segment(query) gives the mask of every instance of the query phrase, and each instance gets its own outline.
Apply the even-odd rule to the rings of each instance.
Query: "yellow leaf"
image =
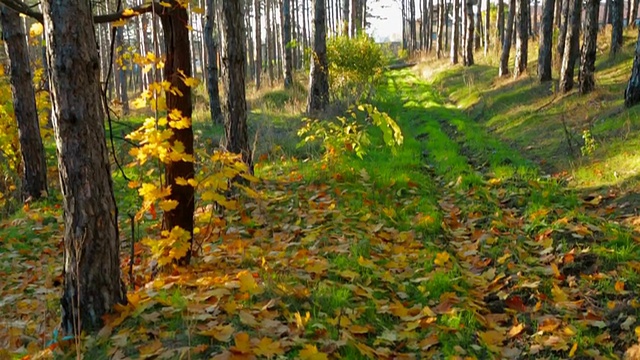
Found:
[[[112,27],[121,27],[125,25],[127,21],[125,20],[127,19],[121,19],[116,21],[115,21],[111,23]]]
[[[635,328],[635,335],[640,338],[640,326],[639,326]]]
[[[616,281],[615,286],[615,288],[616,292],[620,293],[624,291],[625,285],[623,281]]]
[[[231,324],[227,325],[220,325],[208,330],[202,331],[198,333],[205,336],[210,336],[221,342],[227,342],[231,340],[231,335],[235,332],[235,328]]]
[[[357,325],[357,324],[349,327],[349,331],[353,334],[365,334],[369,332],[369,329],[365,326]]]
[[[134,9],[128,8],[122,12],[123,17],[124,16],[129,17],[139,14],[133,10]]]
[[[29,31],[29,36],[32,37],[40,36],[43,32],[43,26],[41,23],[37,22],[33,24],[32,24]]]
[[[250,339],[249,335],[245,332],[240,332],[234,336],[235,344],[235,346],[234,346],[229,349],[233,352],[245,354],[249,354],[251,351]]]
[[[321,353],[320,353],[315,345],[311,345],[307,344],[309,345],[305,345],[303,349],[301,350],[299,354],[299,358],[303,360],[328,360],[328,358],[327,354]]]
[[[361,255],[358,259],[358,264],[363,267],[371,269],[373,269],[375,266],[374,262],[372,260],[364,259]]]
[[[551,290],[553,297],[556,302],[564,302],[568,301],[568,297],[567,295],[558,285],[554,284],[552,290]]]
[[[281,346],[279,341],[273,341],[271,338],[263,337],[256,346],[253,351],[255,355],[262,356],[266,356],[264,357],[270,358],[276,355],[283,355],[284,351]]]
[[[255,327],[259,325],[259,324],[254,316],[250,313],[247,311],[243,310],[239,312],[239,314],[240,322],[251,327]]]
[[[152,342],[138,348],[140,355],[145,356],[153,355],[157,353],[162,347],[163,346],[161,341],[160,340],[156,340]]]
[[[450,260],[450,255],[446,252],[442,252],[437,254],[435,260],[434,258],[434,262],[436,265],[443,266]]]
[[[251,272],[245,270],[239,273],[237,277],[240,282],[240,291],[249,293],[250,294],[260,294],[263,290],[255,280]]]
[[[158,205],[162,210],[166,211],[170,211],[174,209],[178,206],[178,201],[174,200],[161,200]]]
[[[194,7],[190,10],[193,12],[199,14],[204,14],[204,9],[200,7]]]
[[[310,313],[308,312],[306,312],[305,317],[302,317],[299,311],[295,313],[295,318],[296,324],[299,329],[304,329],[307,323],[309,322],[310,318]]]
[[[164,7],[171,7],[172,5],[170,3],[162,1],[160,1],[159,4]]]
[[[569,357],[574,357],[576,352],[578,348],[578,344],[576,343],[574,343],[569,353]]]

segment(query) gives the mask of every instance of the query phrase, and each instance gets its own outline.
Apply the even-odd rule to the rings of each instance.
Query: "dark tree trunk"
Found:
[[[225,94],[224,105],[224,116],[227,150],[233,153],[241,154],[243,160],[252,170],[252,158],[247,129],[247,111],[245,87],[245,62],[246,52],[244,44],[245,31],[244,24],[244,9],[241,1],[231,0],[223,0],[223,10],[222,23],[225,34],[223,43],[222,60],[223,85]]]
[[[444,9],[445,5],[445,0],[439,0],[438,5],[438,16],[437,33],[437,37],[436,48],[437,58],[441,58],[444,54],[443,53],[443,37],[445,17],[445,13]]]
[[[459,8],[460,0],[453,0],[453,12],[452,17],[453,21],[452,28],[452,36],[450,52],[450,60],[453,65],[458,64],[459,40],[459,21],[460,23]]]
[[[474,65],[474,60],[473,56],[474,48],[474,32],[475,28],[474,23],[474,15],[472,3],[468,0],[463,0],[467,2],[465,7],[466,15],[466,22],[465,37],[464,44],[465,42],[464,51],[463,62],[464,66],[470,66]]]
[[[444,43],[443,51],[447,51],[446,50],[449,46],[449,39],[450,41],[449,32],[450,34],[449,27],[449,20],[448,22],[449,14],[449,5],[452,0],[445,0],[445,5],[444,9],[445,13],[445,20],[444,22],[445,26],[443,39]]]
[[[638,0],[631,0],[631,8],[629,12],[629,25],[633,28],[637,27],[636,26],[636,22],[638,9]]]
[[[272,0],[266,0],[265,8],[266,26],[267,57],[267,67],[270,86],[273,86],[274,78],[273,64],[275,61],[275,53],[273,43],[273,29],[275,25],[272,26],[272,22],[271,9]]]
[[[504,5],[504,0],[498,0],[497,11],[497,38],[499,42],[500,45],[502,45],[504,41],[505,24]]]
[[[604,24],[606,25],[611,23],[611,1],[613,0],[605,0],[604,15]]]
[[[557,49],[558,59],[559,59],[558,63],[561,64],[563,58],[565,46],[567,30],[569,26],[569,20],[570,0],[556,0],[562,3],[561,20],[561,24],[559,30]]]
[[[516,0],[517,14],[517,27],[516,50],[515,57],[514,76],[517,77],[524,73],[527,68],[528,47],[529,23],[529,8],[527,0]]]
[[[283,14],[283,30],[282,39],[283,41],[282,46],[284,54],[284,82],[285,88],[290,88],[293,82],[292,73],[292,49],[290,45],[292,37],[291,36],[291,11],[290,0],[283,0],[282,7],[281,9]]]
[[[490,4],[490,0],[486,0],[485,3],[485,11],[484,32],[484,51],[485,57],[488,53],[490,40],[490,9],[491,5]]]
[[[533,16],[532,33],[533,35],[531,36],[535,36],[537,34],[538,30],[538,1],[536,0],[534,0],[533,6],[534,6]],[[551,10],[552,12],[554,11],[552,10]]]
[[[0,22],[2,26],[2,32],[6,53],[9,59],[11,88],[12,92],[14,112],[18,127],[18,131],[21,154],[22,195],[23,201],[29,198],[36,199],[47,195],[47,167],[44,147],[40,133],[38,116],[29,58],[28,45],[26,39],[24,27],[18,13],[2,5],[0,9]]]
[[[349,0],[342,0],[342,35],[347,36],[349,35]]]
[[[482,37],[482,28],[481,5],[481,0],[477,0],[477,12],[474,13],[475,19],[474,43],[474,49],[476,50],[480,49],[481,45]]]
[[[329,100],[328,67],[326,43],[326,17],[324,4],[326,0],[313,0],[314,14],[312,27],[313,39],[311,61],[309,91],[307,103],[307,113],[314,116],[325,109],[328,104]]]
[[[564,52],[562,59],[562,66],[560,69],[560,91],[564,93],[569,92],[573,87],[574,83],[573,76],[575,64],[578,57],[580,42],[580,19],[582,11],[582,0],[569,0],[571,10],[569,14],[569,23],[567,27],[567,33],[565,41]]]
[[[357,36],[358,30],[358,19],[357,14],[358,0],[351,0],[351,19],[350,23],[351,29],[351,37],[353,37]],[[325,15],[325,20],[326,18],[326,13]]]
[[[192,72],[190,47],[188,35],[188,29],[185,25],[188,19],[187,10],[176,1],[172,0],[172,8],[163,8],[163,12],[160,16],[163,30],[166,59],[164,70],[164,80],[170,82],[172,88],[178,89],[180,93],[166,92],[166,102],[168,111],[178,110],[184,118],[192,119],[192,109],[191,88],[183,81],[182,76],[191,77]],[[180,227],[191,235],[190,244],[192,244],[193,231],[194,199],[194,188],[189,185],[179,185],[176,179],[191,179],[194,175],[194,161],[173,161],[165,165],[165,184],[172,189],[169,199],[177,201],[177,207],[170,211],[165,211],[163,221],[166,229],[171,230],[175,227]],[[183,144],[185,154],[193,155],[194,147],[193,142],[194,140],[192,126],[181,129],[173,128],[173,134],[168,141],[173,146],[177,143]],[[186,265],[190,262],[191,248],[185,257],[177,261],[181,265]],[[181,120],[168,115],[168,120]]]
[[[579,92],[582,94],[586,94],[592,91],[595,86],[595,81],[594,77],[597,46],[597,35],[599,28],[598,22],[599,0],[587,0],[586,4],[585,15],[584,33],[581,54],[581,59],[579,77]]]
[[[255,40],[256,44],[255,63],[256,63],[255,70],[255,82],[256,90],[259,90],[261,86],[262,64],[262,35],[261,28],[262,30],[261,21],[261,0],[255,0],[254,6],[255,16]]]
[[[211,120],[216,124],[222,124],[222,112],[220,102],[218,79],[218,64],[217,66],[218,52],[216,42],[214,35],[215,4],[215,0],[206,0],[206,20],[204,28],[204,40],[206,44],[207,58],[207,88],[209,99]]]
[[[636,105],[640,100],[640,30],[639,28],[638,35],[636,44],[634,60],[632,69],[632,73],[626,88],[624,95],[624,103],[626,107],[630,107]]]
[[[553,25],[553,21],[555,6],[555,0],[544,0],[543,4],[541,25],[540,30],[540,42],[538,60],[538,77],[540,82],[550,81],[552,78],[552,45]]]
[[[126,291],[120,277],[119,240],[117,222],[117,211],[103,124],[104,116],[100,84],[100,63],[89,2],[80,0],[54,1],[47,0],[43,4],[45,34],[46,38],[55,136],[64,212],[64,279],[62,299],[62,328],[64,332],[77,334],[98,330],[102,325],[102,316],[110,312],[116,304],[126,303]]]
[[[513,31],[515,15],[515,0],[510,0],[509,7],[509,11],[502,48],[501,57],[500,56],[499,76],[501,77],[509,75],[508,65],[512,40]]]
[[[433,19],[434,15],[433,4],[433,0],[427,0],[428,2],[428,10],[429,18],[426,36],[427,38],[427,49],[430,53],[432,51],[433,39],[433,23],[434,23]]]
[[[621,49],[623,44],[623,16],[624,0],[612,0],[612,6],[611,10],[612,20],[612,25],[611,44],[610,53],[613,55],[617,54]]]
[[[579,53],[579,38],[581,19],[581,8],[582,0],[570,0],[570,6],[571,10],[568,18],[569,23],[566,36],[564,53],[563,55],[559,87],[561,92],[565,93],[571,90],[574,85],[574,72],[575,62]]]
[[[416,19],[415,0],[410,0],[410,28],[411,46],[411,50],[412,54],[416,49],[417,51],[417,42],[416,23]]]
[[[129,103],[127,90],[127,86],[126,71],[122,66],[118,66],[118,73],[117,71],[119,89],[120,101],[122,104],[122,111],[123,115],[129,115]],[[118,55],[121,59],[124,54],[125,50],[124,37],[124,31],[123,27],[119,27],[116,31],[116,38],[117,46],[120,50]]]

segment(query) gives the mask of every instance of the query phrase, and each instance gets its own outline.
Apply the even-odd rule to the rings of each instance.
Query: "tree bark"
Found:
[[[485,3],[485,11],[484,32],[484,52],[485,56],[487,56],[489,48],[490,40],[490,9],[491,7],[490,0],[486,0]]]
[[[625,90],[624,97],[624,103],[626,107],[632,107],[640,102],[640,28],[638,31],[638,36],[635,49],[635,53],[631,76]]]
[[[584,33],[581,54],[581,59],[579,77],[579,92],[582,94],[586,94],[592,91],[595,86],[595,81],[594,77],[597,46],[597,35],[599,28],[598,20],[599,4],[599,0],[587,0],[586,4],[585,15]]]
[[[206,44],[207,56],[207,90],[209,98],[210,113],[212,121],[216,124],[222,124],[223,120],[220,100],[218,78],[218,64],[217,66],[218,52],[214,33],[215,5],[215,0],[206,0],[206,20],[204,28],[204,40]]]
[[[128,98],[127,87],[126,71],[121,64],[118,68],[117,73],[119,89],[120,101],[122,105],[122,115],[129,115],[129,102]],[[119,27],[116,31],[116,36],[117,46],[120,50],[117,57],[122,58],[125,52],[124,35],[124,31],[123,27]]]
[[[540,30],[540,41],[538,60],[538,78],[540,82],[550,81],[552,78],[552,47],[553,25],[555,5],[555,0],[544,0],[543,4],[541,25]]]
[[[574,85],[574,78],[573,80],[575,63],[579,52],[579,36],[581,20],[581,8],[582,0],[570,0],[570,4],[571,10],[569,15],[567,31],[565,42],[565,47],[562,62],[559,87],[561,92],[565,93],[571,90]]]
[[[529,8],[527,0],[516,0],[517,14],[517,27],[516,50],[515,56],[514,77],[518,77],[524,73],[527,69],[528,43],[529,27],[528,29],[529,14],[528,12]]]
[[[637,27],[636,26],[636,22],[638,9],[638,0],[631,0],[631,7],[629,13],[629,25],[633,28]]]
[[[443,36],[445,16],[444,10],[445,4],[444,6],[445,0],[438,0],[438,16],[437,33],[436,50],[437,58],[441,58],[443,55]]]
[[[328,66],[326,44],[326,27],[325,0],[313,0],[314,14],[312,27],[313,39],[311,61],[309,91],[307,103],[307,113],[314,117],[325,109],[329,101]]]
[[[255,40],[256,44],[255,61],[255,82],[256,90],[259,90],[261,86],[262,62],[262,35],[261,28],[262,30],[261,21],[261,0],[255,0],[254,8],[255,14]]]
[[[273,29],[272,22],[271,9],[271,5],[273,0],[266,0],[265,9],[266,31],[267,53],[267,67],[270,86],[273,86],[274,76],[273,65],[275,61],[275,53],[273,43]]]
[[[509,6],[509,10],[506,28],[502,47],[502,51],[500,59],[499,76],[502,77],[509,75],[508,65],[512,40],[513,31],[515,15],[515,0],[510,0]]]
[[[474,48],[475,50],[479,50],[482,44],[481,45],[482,39],[482,27],[481,6],[482,0],[477,0],[477,10],[478,11],[474,12],[475,20],[474,43]]]
[[[344,36],[348,36],[349,34],[349,0],[342,0],[342,35]]]
[[[45,152],[40,132],[38,116],[29,58],[28,46],[24,29],[19,13],[1,5],[0,12],[0,20],[6,53],[9,59],[10,77],[14,112],[18,127],[18,133],[21,155],[22,199],[26,200],[30,197],[35,200],[47,195],[47,168]]]
[[[464,66],[470,66],[474,65],[474,60],[473,56],[474,48],[474,28],[475,30],[474,21],[474,17],[473,6],[472,2],[468,0],[463,0],[467,2],[465,7],[466,15],[466,22],[464,54],[463,58],[463,62]]]
[[[430,53],[432,51],[433,39],[433,22],[434,24],[433,17],[434,13],[433,8],[433,0],[427,0],[428,4],[428,10],[429,18],[426,36],[427,38],[427,49]]]
[[[498,0],[497,9],[497,20],[496,18],[497,26],[497,38],[500,45],[502,45],[504,40],[505,21],[504,8],[504,0]]]
[[[67,333],[79,334],[83,331],[91,332],[102,327],[102,316],[111,311],[115,304],[126,303],[126,291],[120,277],[119,240],[117,222],[117,211],[103,125],[104,115],[100,84],[100,64],[89,1],[69,0],[63,2],[47,0],[43,5],[53,116],[53,123],[56,140],[64,215],[64,279],[62,299],[62,329]]]
[[[222,63],[223,84],[225,97],[224,102],[224,113],[226,140],[226,147],[228,151],[241,155],[244,162],[252,169],[252,158],[247,129],[247,111],[245,87],[245,61],[246,53],[244,43],[245,30],[244,25],[244,8],[241,1],[231,0],[223,0],[223,14],[222,21],[225,34],[223,42]]]
[[[291,11],[290,0],[283,0],[282,7],[283,19],[283,23],[282,46],[284,54],[284,82],[285,88],[289,88],[293,85],[292,72],[292,49],[290,45],[291,43]]]
[[[417,51],[417,42],[416,23],[416,19],[415,0],[410,0],[410,26],[411,50],[412,54],[416,49]]]
[[[453,65],[458,63],[459,39],[459,21],[460,23],[459,8],[460,0],[453,0],[453,11],[452,18],[453,22],[452,27],[452,36],[450,52],[450,60]]]
[[[558,55],[559,62],[561,65],[563,57],[565,46],[567,30],[569,26],[569,18],[570,0],[556,0],[562,3],[561,20],[559,31],[558,42],[556,51]]]
[[[610,53],[613,55],[617,54],[621,49],[623,44],[623,16],[624,0],[612,0],[612,6],[611,10],[612,20],[612,27],[611,42]]]

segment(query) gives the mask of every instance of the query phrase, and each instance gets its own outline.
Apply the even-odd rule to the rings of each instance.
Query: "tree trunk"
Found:
[[[552,47],[553,25],[553,21],[555,6],[555,0],[544,0],[543,4],[541,25],[540,30],[540,42],[538,60],[538,78],[540,82],[550,81],[552,78]]]
[[[499,72],[499,76],[501,77],[509,75],[508,65],[512,40],[513,31],[515,15],[515,0],[510,0],[508,17],[505,32],[500,60]]]
[[[621,50],[623,43],[623,16],[624,0],[612,0],[612,7],[611,11],[612,19],[612,23],[611,46],[610,51],[611,55],[615,55]]]
[[[599,4],[599,0],[587,0],[586,5],[584,30],[579,77],[579,92],[582,94],[586,94],[592,91],[595,86],[595,81],[594,77],[597,46],[597,35],[599,28],[598,20]]]
[[[450,41],[449,32],[450,34],[449,27],[450,27],[448,19],[449,19],[449,4],[450,4],[452,0],[445,0],[444,13],[445,11],[445,18],[444,22],[445,26],[443,40],[444,38],[444,49],[447,49],[449,46],[449,39]]]
[[[223,14],[222,21],[225,34],[223,43],[222,60],[223,87],[225,96],[224,103],[224,117],[225,121],[226,145],[228,151],[241,155],[244,162],[252,169],[252,158],[247,129],[247,109],[245,87],[245,60],[246,54],[244,44],[245,31],[244,26],[244,9],[241,1],[231,0],[223,0]]]
[[[534,9],[533,13],[532,28],[532,36],[535,36],[538,32],[538,0],[534,0],[533,5]]]
[[[206,0],[206,20],[204,28],[204,39],[206,44],[207,56],[208,60],[207,65],[207,90],[209,98],[210,113],[212,121],[216,124],[222,124],[223,119],[220,102],[218,79],[218,65],[217,67],[218,52],[216,42],[214,35],[215,1],[216,0]]]
[[[274,76],[273,65],[275,61],[275,53],[273,43],[273,32],[274,32],[272,24],[271,8],[272,0],[266,0],[265,10],[266,26],[267,57],[267,67],[270,86],[273,86]]]
[[[611,1],[613,0],[605,0],[604,15],[604,24],[606,25],[611,23]]]
[[[329,100],[328,67],[326,48],[326,17],[324,4],[326,0],[313,0],[314,13],[312,29],[313,39],[311,61],[309,91],[307,103],[307,113],[314,116],[325,109],[328,104]]]
[[[629,12],[629,25],[633,28],[637,27],[636,26],[636,22],[638,9],[638,0],[631,0],[631,8]]]
[[[469,0],[465,0],[466,2],[465,11],[466,9],[466,22],[464,54],[463,59],[463,64],[466,66],[472,66],[474,63],[473,53],[474,51],[474,28],[475,30],[474,21],[473,4]]]
[[[119,89],[120,101],[122,105],[122,115],[129,115],[129,103],[127,89],[126,71],[122,66],[118,66],[117,74],[119,81],[118,80]],[[118,53],[118,57],[121,58],[123,57],[125,51],[124,36],[124,31],[123,27],[119,27],[116,31],[117,48],[121,50]]]
[[[427,38],[427,49],[430,53],[432,51],[433,39],[433,22],[434,24],[433,17],[434,12],[433,7],[433,0],[427,0],[428,2],[428,10],[429,18],[426,36]]]
[[[459,14],[459,8],[460,0],[453,0],[453,11],[452,18],[453,22],[452,27],[452,36],[450,52],[450,56],[451,64],[456,65],[458,62],[459,40],[459,23],[460,19]]]
[[[255,60],[255,82],[256,90],[259,90],[261,86],[262,62],[262,35],[261,28],[262,30],[261,21],[261,0],[255,0],[254,6],[255,16],[255,41],[256,45]]]
[[[475,17],[474,46],[474,50],[479,50],[482,44],[481,45],[482,37],[482,27],[481,6],[482,0],[477,0],[477,11],[473,13]]]
[[[348,36],[349,34],[349,0],[342,0],[342,35],[344,36]]]
[[[358,1],[356,0],[351,0],[351,19],[350,24],[351,28],[350,30],[351,34],[351,38],[357,36],[358,28],[357,10]],[[325,20],[326,18],[326,13],[325,15]]]
[[[519,77],[527,68],[528,42],[529,29],[528,28],[529,15],[528,10],[529,8],[527,0],[516,0],[517,14],[517,29],[516,48],[514,72],[514,77]]]
[[[638,31],[638,36],[636,44],[635,53],[631,76],[625,90],[624,97],[624,103],[626,107],[630,107],[636,105],[640,100],[640,28]]]
[[[19,14],[4,6],[0,6],[0,20],[6,53],[9,59],[10,77],[14,112],[18,127],[18,131],[21,154],[22,197],[24,201],[29,198],[38,199],[47,194],[47,167],[44,147],[40,133],[38,116],[29,58],[28,46],[24,28]]]
[[[437,58],[441,58],[443,55],[443,36],[445,17],[444,9],[445,5],[445,0],[439,0],[438,5],[438,18],[437,33],[437,37],[436,48]]]
[[[126,291],[120,277],[119,240],[117,222],[117,211],[103,125],[104,117],[100,83],[100,64],[89,1],[69,0],[62,2],[46,0],[43,7],[50,80],[54,130],[56,139],[65,224],[64,231],[64,279],[62,299],[62,329],[67,333],[79,334],[83,331],[91,332],[102,327],[102,316],[110,312],[116,304],[126,303]]]
[[[172,0],[172,8],[164,7],[161,18],[166,56],[166,62],[164,68],[164,80],[170,82],[172,88],[176,89],[181,93],[166,92],[166,103],[169,110],[168,121],[180,119],[172,119],[171,112],[177,109],[184,118],[192,119],[192,109],[191,88],[183,81],[182,76],[192,77],[190,45],[188,40],[187,17],[187,10],[176,1]],[[194,163],[190,161],[173,161],[165,165],[165,185],[171,188],[169,199],[177,201],[177,207],[170,211],[165,211],[163,220],[165,229],[170,230],[177,226],[191,234],[190,244],[192,244],[193,232],[194,198],[194,188],[189,185],[179,185],[176,179],[191,179],[194,175]],[[189,155],[193,155],[193,133],[192,126],[181,129],[173,128],[173,133],[169,140],[171,146],[180,142],[184,147],[184,152]],[[186,265],[190,262],[191,248],[185,257],[177,261],[181,265]]]
[[[292,49],[290,45],[291,43],[291,11],[290,0],[283,0],[282,7],[283,19],[283,23],[282,46],[284,54],[284,82],[285,88],[290,88],[293,82],[292,75]]]
[[[497,26],[497,37],[499,45],[502,45],[504,40],[505,20],[504,9],[505,11],[504,4],[504,0],[498,0],[497,11],[497,20],[496,18]]]
[[[417,48],[417,42],[416,23],[416,19],[415,0],[410,0],[410,27],[411,49],[410,47],[411,51],[413,54]]]
[[[575,63],[579,52],[579,38],[581,18],[581,8],[582,0],[570,0],[570,4],[571,10],[569,15],[567,31],[565,42],[565,47],[562,62],[559,87],[561,92],[565,93],[571,90],[574,85],[574,78],[573,80]]]
[[[486,57],[488,54],[489,45],[490,41],[490,6],[491,8],[490,0],[486,0],[485,3],[485,11],[484,32],[484,53]]]
[[[561,0],[556,0],[555,3],[554,23],[557,28],[560,28],[561,24],[562,11],[562,7],[563,1]]]
[[[556,0],[561,2],[562,4],[561,19],[561,23],[559,31],[558,41],[557,48],[558,59],[559,59],[558,63],[561,64],[563,58],[565,46],[567,30],[569,26],[569,20],[570,0]]]

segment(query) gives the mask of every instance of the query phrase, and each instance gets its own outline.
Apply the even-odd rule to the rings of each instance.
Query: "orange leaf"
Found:
[[[233,346],[229,349],[234,353],[236,353],[247,354],[251,352],[251,348],[249,335],[245,332],[240,332],[234,336],[235,344],[235,346]]]
[[[299,358],[303,360],[328,360],[328,358],[327,354],[322,353],[318,351],[317,347],[314,345],[305,345],[303,349],[299,352]]]
[[[270,338],[264,337],[260,341],[256,346],[253,351],[255,355],[262,356],[269,358],[273,357],[275,355],[280,355],[284,354],[284,350],[281,347],[280,341],[274,341]]]
[[[624,291],[625,285],[623,281],[616,281],[615,286],[615,288],[616,292],[620,293]]]

